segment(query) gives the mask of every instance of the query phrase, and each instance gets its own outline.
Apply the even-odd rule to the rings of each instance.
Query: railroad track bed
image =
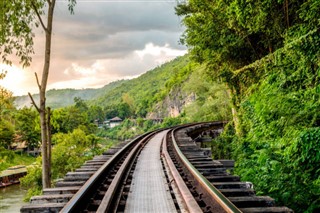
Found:
[[[208,212],[217,211],[215,205],[212,205],[212,201],[209,194],[206,193],[202,187],[203,183],[198,180],[203,177],[207,183],[213,185],[221,200],[227,198],[226,204],[222,204],[231,207],[227,208],[233,212],[277,212],[293,212],[292,210],[286,207],[276,207],[274,199],[268,196],[256,196],[252,183],[241,181],[239,176],[232,175],[227,171],[233,167],[233,161],[227,160],[213,160],[211,157],[211,152],[198,146],[196,141],[191,138],[191,134],[194,138],[195,132],[199,132],[199,129],[210,129],[214,128],[214,131],[219,132],[222,127],[221,123],[215,123],[211,124],[203,124],[196,126],[181,128],[168,137],[168,149],[171,157],[174,161],[181,175],[185,181],[191,192],[200,206],[203,212]],[[180,158],[174,148],[173,142],[173,138],[186,159],[185,159],[190,165],[187,165]],[[191,174],[189,170],[191,165],[198,171],[198,174]],[[231,204],[227,202],[231,200]]]
[[[91,160],[85,162],[81,167],[77,169],[73,172],[68,172],[63,179],[60,180],[56,183],[54,188],[43,189],[43,195],[37,196],[33,196],[30,201],[30,204],[22,207],[20,211],[24,213],[28,213],[33,212],[33,213],[40,212],[59,212],[65,205],[77,192],[93,174],[115,154],[124,147],[127,143],[122,142],[104,152],[102,155],[96,156]]]
[[[128,143],[118,147],[110,149],[104,154],[86,162],[82,167],[73,172],[69,172],[64,179],[56,183],[56,188],[45,189],[42,196],[33,197],[30,205],[24,206],[20,211],[24,213],[51,212],[83,212],[87,213],[100,212],[136,212],[142,210],[151,209],[157,205],[158,212],[169,200],[170,206],[165,212],[188,212],[192,213],[205,212],[234,212],[255,213],[262,212],[287,213],[293,211],[286,207],[276,207],[273,199],[267,196],[257,196],[250,182],[241,181],[239,176],[231,175],[228,171],[233,168],[234,162],[230,160],[212,160],[210,149],[200,147],[201,142],[209,141],[209,136],[217,136],[222,130],[224,122],[215,122],[186,125],[171,129],[154,131],[140,136]],[[146,159],[145,164],[139,165],[138,157],[141,152],[142,159]],[[135,170],[146,170],[134,177]],[[156,165],[161,168],[153,171],[150,165]],[[148,151],[142,150],[146,147],[159,147]],[[162,189],[153,187],[162,183]],[[152,164],[148,163],[151,159],[155,159]],[[165,197],[165,201],[161,201]]]

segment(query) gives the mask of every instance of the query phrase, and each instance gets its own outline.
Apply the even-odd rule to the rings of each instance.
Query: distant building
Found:
[[[122,119],[118,117],[115,117],[109,120],[109,124],[110,128],[112,128],[121,124],[122,120]]]

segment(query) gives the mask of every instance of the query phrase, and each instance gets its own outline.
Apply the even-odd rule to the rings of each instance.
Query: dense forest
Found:
[[[216,157],[229,158],[234,158],[237,163],[235,171],[244,180],[252,181],[257,192],[270,195],[282,204],[286,205],[298,212],[317,212],[320,208],[320,131],[319,123],[320,119],[320,88],[319,84],[320,70],[320,1],[316,0],[302,1],[290,1],[286,0],[272,1],[267,0],[253,1],[232,0],[228,1],[191,0],[178,6],[176,12],[183,18],[183,22],[187,29],[181,39],[189,48],[192,59],[205,65],[209,76],[226,84],[232,105],[233,119],[220,138],[213,142],[213,147],[219,147]]]
[[[300,1],[279,0],[275,1],[266,0],[254,1],[234,0],[228,1],[190,0],[177,6],[176,11],[186,28],[185,32],[181,37],[181,42],[189,47],[189,54],[162,65],[134,79],[115,82],[100,89],[76,90],[52,90],[47,93],[48,105],[52,107],[51,126],[53,137],[52,176],[54,180],[63,176],[66,172],[74,169],[84,161],[101,152],[112,144],[114,139],[124,140],[149,130],[194,121],[225,120],[229,121],[220,137],[213,140],[211,145],[214,158],[231,158],[236,160],[235,172],[243,180],[252,182],[258,194],[270,195],[280,204],[288,206],[298,212],[317,212],[320,208],[320,27],[320,0]],[[30,163],[35,162],[29,169],[29,175],[22,180],[23,184],[31,189],[29,195],[41,193],[41,159],[18,154],[13,150],[18,142],[24,142],[29,150],[39,147],[40,134],[39,117],[32,107],[23,107],[23,97],[17,97],[15,103],[11,91],[1,88],[0,105],[0,153],[1,157],[0,170],[23,161]],[[99,127],[95,124],[116,116],[123,118],[122,124],[112,129],[105,126]],[[163,119],[163,123],[154,123],[153,118]],[[173,108],[177,114],[171,114]]]

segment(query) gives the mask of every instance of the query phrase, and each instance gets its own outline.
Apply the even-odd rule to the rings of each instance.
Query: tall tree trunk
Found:
[[[55,4],[55,0],[54,0],[48,3],[48,9],[47,26],[45,30],[46,39],[45,46],[45,58],[43,70],[42,74],[42,78],[40,87],[40,105],[39,109],[40,117],[41,128],[42,150],[42,180],[43,188],[51,188],[50,171],[51,169],[48,157],[48,153],[52,152],[47,150],[52,148],[48,145],[48,125],[46,113],[46,90],[47,82],[49,74],[50,63],[51,45],[52,32],[53,16]]]
[[[48,153],[47,148],[48,150],[47,141],[47,124],[45,108],[45,92],[43,95],[40,91],[40,118],[41,130],[42,150],[42,182],[43,188],[50,188],[51,184],[50,185],[49,170],[50,170],[48,162]]]
[[[51,110],[49,106],[47,109],[47,134],[48,146],[47,151],[48,149],[48,157],[47,155],[48,160],[49,176],[50,181],[51,179],[51,158],[52,160],[51,155],[52,157],[51,152],[52,143],[51,138]]]

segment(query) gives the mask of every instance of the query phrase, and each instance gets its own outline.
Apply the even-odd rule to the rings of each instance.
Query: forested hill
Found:
[[[80,90],[72,89],[50,90],[47,93],[47,105],[54,109],[74,105],[74,98],[78,98],[87,101],[88,105],[93,107],[96,106],[100,108],[101,119],[110,118],[115,116],[119,116],[123,119],[131,117],[141,117],[156,118],[175,117],[183,113],[186,119],[191,121],[210,120],[223,120],[230,119],[231,114],[228,97],[226,89],[223,85],[213,81],[206,71],[205,67],[190,61],[189,55],[185,55],[157,67],[134,79],[117,81],[109,84],[99,89],[84,89]],[[15,104],[19,109],[25,106],[30,106],[31,101],[28,96],[16,97]],[[36,102],[38,101],[39,95],[34,95]]]
[[[189,59],[188,55],[187,56],[179,57],[152,70],[144,74],[137,78],[124,82],[119,86],[97,98],[91,101],[91,105],[103,106],[107,115],[111,116],[116,115],[123,118],[128,117],[145,117],[153,108],[157,102],[162,101],[171,90],[173,86],[180,87],[181,83],[188,78],[191,72],[191,65],[188,65]]]
[[[51,107],[52,108],[59,108],[69,106],[74,104],[74,98],[77,97],[82,99],[83,100],[89,100],[94,99],[106,93],[126,81],[127,80],[121,80],[119,81],[113,82],[101,88],[95,89],[71,89],[73,88],[65,89],[53,89],[48,91],[47,94],[47,105]],[[17,108],[21,108],[25,106],[27,106],[27,107],[31,106],[31,102],[30,98],[26,95],[22,96],[19,96],[15,97],[15,104]],[[36,102],[39,102],[39,94],[38,94],[33,95],[33,96]]]
[[[165,91],[166,86],[165,85],[167,81],[167,86],[169,86],[167,80],[174,78],[174,81],[181,81],[182,79],[178,80],[178,75],[188,78],[187,71],[183,69],[189,62],[188,56],[179,57],[154,69],[149,71],[137,78],[129,80],[121,80],[108,84],[101,88],[97,89],[55,89],[47,91],[47,105],[54,109],[69,106],[74,104],[74,98],[77,97],[90,102],[90,104],[98,105],[103,108],[113,106],[111,107],[124,103],[129,104],[132,109],[142,110],[136,108],[144,108],[144,114],[146,113],[145,109],[149,107],[153,103],[160,100],[168,91]],[[15,98],[15,104],[17,108],[27,107],[31,106],[31,99],[26,95],[24,96],[19,96]],[[39,100],[39,95],[35,93],[34,98],[37,103]],[[172,81],[170,87],[173,84]],[[179,82],[175,82],[176,85]]]

